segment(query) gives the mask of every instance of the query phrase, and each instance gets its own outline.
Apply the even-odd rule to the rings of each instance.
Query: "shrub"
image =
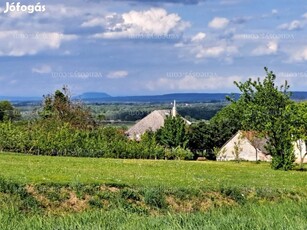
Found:
[[[167,206],[165,198],[163,191],[161,188],[150,188],[145,191],[144,198],[145,204],[146,204],[152,207],[162,209],[167,207]]]

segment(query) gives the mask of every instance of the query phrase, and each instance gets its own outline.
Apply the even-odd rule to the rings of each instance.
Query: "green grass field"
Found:
[[[34,156],[21,154],[0,153],[0,229],[298,229],[307,230],[307,171],[276,171],[271,169],[269,164],[244,162],[239,163],[231,162],[216,162],[133,160]]]
[[[22,183],[44,183],[48,182],[59,183],[112,183],[125,184],[133,186],[155,186],[178,187],[206,187],[213,188],[222,185],[256,187],[266,187],[275,189],[299,190],[306,189],[307,185],[307,172],[297,171],[292,171],[288,172],[272,170],[268,163],[257,164],[249,162],[243,162],[239,163],[231,162],[215,162],[209,161],[205,162],[185,161],[165,161],[143,160],[131,160],[91,158],[55,157],[2,153],[0,156],[0,165],[1,167],[0,176]]]

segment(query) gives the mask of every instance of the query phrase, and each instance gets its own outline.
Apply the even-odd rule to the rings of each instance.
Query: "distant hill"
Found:
[[[293,91],[292,94],[291,98],[294,100],[307,100],[307,92],[295,91]]]
[[[149,103],[159,103],[172,102],[174,99],[178,102],[184,102],[188,103],[195,102],[221,102],[226,101],[226,96],[232,96],[237,99],[241,95],[237,93],[236,94],[226,93],[179,93],[159,95],[134,96],[117,96],[113,97],[106,93],[102,92],[87,92],[72,98],[76,100],[81,100],[87,103]],[[14,102],[32,102],[41,101],[43,97],[18,97],[0,96],[0,100],[8,100]],[[296,101],[301,100],[307,100],[307,92],[293,91],[291,98]]]
[[[169,102],[175,100],[178,102],[217,102],[224,101],[226,100],[226,96],[230,96],[233,94],[221,93],[180,93],[176,94],[155,95],[143,96],[124,96],[116,97],[94,98],[89,98],[85,99],[86,102],[93,103],[114,102],[121,103],[119,102],[126,103],[141,102],[146,103],[146,102],[150,103]],[[239,97],[239,94],[234,94],[234,97],[237,98]]]
[[[84,93],[78,96],[77,96],[73,98],[84,100],[99,99],[110,98],[111,96],[106,93],[100,92],[87,92],[85,93]]]
[[[239,98],[240,94],[236,93],[235,94],[227,93],[179,93],[159,95],[134,96],[119,96],[113,97],[107,94],[103,93],[85,93],[79,98],[89,103],[106,103],[110,102],[119,103],[129,103],[138,102],[149,103],[170,102],[174,100],[178,102],[185,102],[189,103],[194,102],[219,102],[226,101],[226,96],[232,96],[237,99]],[[291,98],[294,100],[307,100],[307,92],[293,91]]]
[[[24,97],[8,96],[0,96],[0,100],[5,100],[13,102],[17,102],[32,101],[41,101],[42,99],[42,97]]]

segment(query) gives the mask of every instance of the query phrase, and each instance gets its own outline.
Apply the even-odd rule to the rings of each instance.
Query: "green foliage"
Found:
[[[150,103],[119,103],[121,102],[116,103],[108,102],[109,103],[97,104],[89,104],[94,117],[101,121],[102,120],[130,121],[135,121],[139,120],[143,118],[147,115],[154,110],[158,109],[160,110],[169,109],[169,103],[160,103],[156,102]],[[219,110],[225,106],[225,102],[212,102],[208,103],[193,103],[186,105],[177,107],[178,112],[181,116],[186,118],[190,121],[195,120],[208,120],[212,118]],[[191,120],[187,118],[190,116]]]
[[[145,190],[144,197],[145,204],[146,204],[152,207],[161,209],[166,208],[167,205],[165,200],[165,196],[162,189],[160,188],[150,188]]]
[[[200,122],[200,123],[193,124],[189,127],[188,132],[189,140],[188,144],[188,148],[195,153],[202,152],[206,151],[206,150],[210,149],[211,145],[211,141],[210,128],[208,123],[204,122]],[[199,156],[199,154],[196,155]]]
[[[125,189],[122,189],[120,193],[121,193],[121,198],[130,200],[139,201],[141,200],[140,194],[136,191],[132,189],[127,188],[123,188]]]
[[[176,158],[174,159],[183,160],[189,160],[193,159],[193,154],[189,149],[185,149],[179,146],[175,148],[172,148],[172,152],[174,157]]]
[[[185,148],[188,141],[187,130],[185,122],[180,116],[172,117],[170,116],[166,118],[164,122],[164,126],[157,133],[157,139],[160,144],[164,146],[169,148],[176,147],[180,146]]]
[[[288,92],[289,87],[287,82],[279,87],[275,85],[276,75],[265,67],[266,75],[262,82],[260,79],[254,81],[250,79],[244,83],[240,82],[235,82],[236,85],[242,93],[242,94],[238,102],[232,102],[241,108],[243,117],[242,120],[243,129],[256,131],[262,135],[268,137],[267,149],[270,155],[273,157],[272,162],[272,167],[275,169],[279,169],[288,170],[292,168],[295,157],[294,155],[290,130],[290,115],[285,108],[291,103],[290,96]]]
[[[113,127],[108,126],[87,130],[79,129],[68,123],[52,119],[45,119],[43,120],[30,122],[26,124],[7,122],[0,123],[0,151],[19,152],[40,155],[63,156],[90,157],[127,158],[154,159],[164,159],[164,148],[157,144],[154,133],[146,133],[140,142],[128,140],[123,130]]]
[[[208,122],[210,123],[201,122],[191,126],[189,130],[189,141],[188,146],[194,153],[206,151],[206,158],[210,159],[215,160],[217,154],[214,152],[214,148],[221,148],[236,132],[242,128],[241,120],[242,118],[242,108],[236,104],[232,103],[221,110]]]
[[[24,185],[11,181],[5,179],[1,177],[0,178],[0,194],[6,194],[13,195],[17,196],[19,200],[17,209],[21,211],[27,212],[31,210],[36,212],[40,211],[40,205],[38,201],[27,191]]]
[[[246,194],[245,196],[243,192],[240,188],[234,187],[223,187],[223,185],[220,189],[221,193],[226,196],[231,198],[240,204],[244,204],[246,201]]]
[[[0,101],[0,122],[3,121],[7,121],[18,120],[16,119],[20,118],[20,114],[18,110],[14,108],[12,104],[8,101]]]
[[[74,103],[70,97],[68,88],[65,86],[60,90],[56,90],[54,94],[45,95],[44,97],[43,108],[39,115],[43,118],[46,119],[56,120],[68,123],[75,127],[82,128],[91,128],[94,124],[94,120],[89,109],[80,103],[75,102]]]
[[[185,160],[189,160],[193,159],[194,154],[188,149],[185,149],[179,146],[175,148],[166,148],[164,152],[165,154],[165,159],[170,159]]]

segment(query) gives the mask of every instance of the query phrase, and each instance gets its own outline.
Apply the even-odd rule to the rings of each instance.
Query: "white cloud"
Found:
[[[199,32],[199,33],[192,37],[191,40],[193,42],[200,42],[204,40],[206,36],[206,34],[202,32]]]
[[[129,73],[128,72],[123,70],[118,70],[120,71],[115,71],[108,73],[107,78],[114,79],[118,79],[125,78],[127,77]]]
[[[35,73],[43,74],[50,73],[52,70],[50,66],[48,65],[40,65],[42,66],[32,68],[32,72]]]
[[[194,50],[196,51],[195,54],[196,58],[216,58],[224,56],[230,56],[234,54],[238,53],[238,51],[237,47],[232,45],[220,44],[221,45],[217,45],[209,47],[203,46],[204,47],[199,47],[196,49]]]
[[[120,26],[122,22],[123,24],[123,20],[122,16],[115,13],[112,13],[105,16],[97,17],[92,18],[81,24],[81,27],[95,27],[97,26],[104,27],[111,31],[115,31],[116,29],[120,29]]]
[[[69,41],[77,39],[77,35],[65,35],[61,33],[52,32],[32,33],[21,31],[16,31],[10,30],[12,31],[0,31],[0,56],[15,56],[34,55],[41,51],[60,48],[62,42]]]
[[[174,47],[181,49],[185,52],[182,56],[189,55],[193,55],[197,59],[215,58],[219,58],[223,60],[228,62],[232,62],[232,56],[238,53],[238,47],[227,40],[213,37],[212,36],[207,38],[207,34],[201,32],[197,34],[180,42],[175,44]],[[206,40],[206,42],[202,41]]]
[[[298,30],[303,28],[303,23],[298,20],[293,20],[292,22],[288,23],[281,24],[278,28],[280,29],[292,31],[293,30]]]
[[[81,26],[82,27],[92,27],[99,26],[103,26],[105,22],[104,18],[94,18],[92,19],[91,19],[87,21],[82,23]]]
[[[230,22],[229,19],[220,17],[216,17],[211,21],[209,22],[208,26],[215,29],[222,29],[228,26],[229,22]]]
[[[115,14],[111,14],[102,19],[94,18],[82,24],[84,26],[96,26],[102,24],[105,28],[106,32],[94,35],[94,37],[99,38],[109,38],[107,39],[115,38],[136,37],[134,36],[147,35],[157,36],[166,35],[180,33],[189,26],[189,23],[182,21],[179,15],[174,13],[170,14],[164,9],[160,8],[151,8],[150,10],[144,11],[131,11],[127,13],[120,15]]]
[[[274,15],[278,14],[278,10],[276,9],[272,9],[272,11],[271,11],[273,15]]]
[[[307,12],[301,16],[304,17],[302,18],[307,19]]]
[[[199,77],[188,75],[187,75],[183,77],[178,79],[179,78],[159,78],[159,79],[155,81],[151,81],[146,85],[148,89],[153,91],[156,90],[191,90],[189,91],[198,90],[211,90],[230,89],[234,88],[234,81],[242,81],[243,78],[239,76],[231,76],[227,77],[217,76],[203,77]],[[222,82],[222,84],[218,84],[218,82]]]
[[[271,41],[264,45],[261,45],[256,48],[252,51],[252,55],[256,56],[271,55],[277,53],[278,49],[278,43],[275,41]]]
[[[300,62],[307,61],[307,46],[303,47],[301,48],[303,49],[296,50],[290,54],[290,61],[293,62]]]

